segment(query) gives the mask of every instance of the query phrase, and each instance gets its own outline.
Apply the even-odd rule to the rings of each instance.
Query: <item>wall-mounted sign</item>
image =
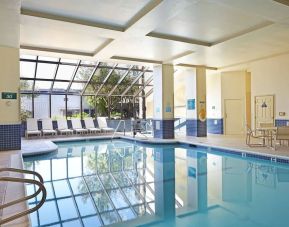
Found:
[[[165,112],[172,112],[172,108],[169,106],[167,106],[165,110]]]
[[[156,109],[156,113],[159,113],[160,111],[160,107],[157,107]]]
[[[194,178],[196,178],[196,173],[197,175],[196,170],[196,169],[192,167],[188,167],[188,176]]]
[[[190,110],[195,110],[195,99],[188,99],[187,102],[187,109]]]
[[[2,92],[2,96],[1,94],[2,99],[11,99],[9,100],[13,99],[17,99],[17,93],[7,92]]]

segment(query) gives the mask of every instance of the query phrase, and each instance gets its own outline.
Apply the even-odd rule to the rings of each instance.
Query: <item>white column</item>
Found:
[[[154,101],[153,99],[154,105],[154,122],[153,120],[154,136],[155,138],[170,139],[174,138],[174,70],[173,65],[160,65],[154,67]]]
[[[187,99],[186,106],[187,114],[186,112],[187,119],[186,123],[187,131],[187,136],[192,136],[203,137],[207,135],[206,109],[206,68],[197,68],[195,69],[189,69],[185,71],[186,83],[186,97]]]

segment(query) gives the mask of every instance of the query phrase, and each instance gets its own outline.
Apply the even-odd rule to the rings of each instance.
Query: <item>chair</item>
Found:
[[[283,126],[285,127],[277,127],[277,130],[275,135],[274,136],[274,148],[276,151],[276,145],[278,140],[280,142],[280,146],[282,141],[287,141],[289,146],[289,127],[287,126]]]
[[[260,128],[265,128],[274,127],[274,123],[267,123],[263,122],[261,123],[260,121],[259,126],[260,124]]]
[[[71,135],[73,134],[73,130],[72,129],[68,129],[67,120],[63,119],[59,119],[58,121],[57,119],[57,130],[61,135],[63,134],[67,134],[65,135],[71,134]]]
[[[53,129],[52,120],[48,118],[47,119],[43,119],[42,122],[42,132],[43,136],[48,135],[57,135],[57,131]]]
[[[97,117],[98,125],[101,130],[101,131],[106,132],[113,132],[114,130],[113,128],[109,128],[107,124],[106,118],[104,117]]]
[[[90,133],[101,132],[101,129],[95,127],[93,120],[90,116],[89,118],[85,118],[84,121],[86,129],[88,129],[88,130]]]
[[[88,132],[88,130],[83,128],[81,124],[81,123],[80,119],[76,118],[73,118],[72,120],[71,118],[72,128],[76,133],[76,134],[80,133],[78,134],[83,134]]]
[[[28,118],[26,119],[27,125],[27,129],[25,133],[25,137],[28,138],[29,135],[32,135],[41,136],[41,132],[38,128],[37,120],[33,118]]]
[[[257,130],[252,130],[247,124],[246,128],[247,126],[246,142],[247,145],[251,147],[254,146],[263,146],[264,148],[265,144],[265,141],[267,137],[263,135],[257,135],[259,134],[255,131]],[[262,143],[251,143],[251,139],[253,138],[254,139],[262,140]]]

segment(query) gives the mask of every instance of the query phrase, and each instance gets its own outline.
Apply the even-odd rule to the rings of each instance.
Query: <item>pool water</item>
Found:
[[[45,155],[24,158],[24,164],[26,169],[37,171],[43,176],[48,194],[45,204],[36,212],[30,215],[32,226],[101,226],[105,225],[126,226],[166,226],[229,227],[281,227],[289,226],[289,165],[231,155],[216,151],[212,152],[208,149],[177,145],[148,145],[122,140],[96,140],[92,141],[58,143],[58,152]],[[40,200],[40,196],[29,201],[29,206],[33,207]],[[32,194],[36,188],[32,185],[27,185],[27,193]]]

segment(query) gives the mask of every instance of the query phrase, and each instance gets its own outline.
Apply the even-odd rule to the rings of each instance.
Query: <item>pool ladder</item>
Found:
[[[38,188],[38,189],[34,194],[26,196],[22,198],[14,200],[5,204],[0,205],[0,210],[2,210],[8,207],[12,206],[21,202],[27,201],[37,196],[42,192],[42,197],[39,203],[34,207],[15,214],[4,219],[3,220],[1,216],[0,223],[0,227],[4,224],[15,220],[31,213],[39,209],[44,203],[46,199],[47,193],[44,184],[42,176],[38,173],[34,171],[18,169],[14,168],[0,168],[0,172],[12,172],[17,173],[30,174],[36,176],[39,180],[21,178],[15,177],[0,177],[0,181],[10,182],[14,182],[27,184],[33,184],[39,187]]]
[[[120,120],[118,123],[118,124],[115,130],[114,131],[113,136],[112,134],[111,140],[113,140],[113,137],[114,139],[116,133],[121,125],[122,122],[123,124],[123,134],[125,137],[126,129],[126,124],[125,120]]]

